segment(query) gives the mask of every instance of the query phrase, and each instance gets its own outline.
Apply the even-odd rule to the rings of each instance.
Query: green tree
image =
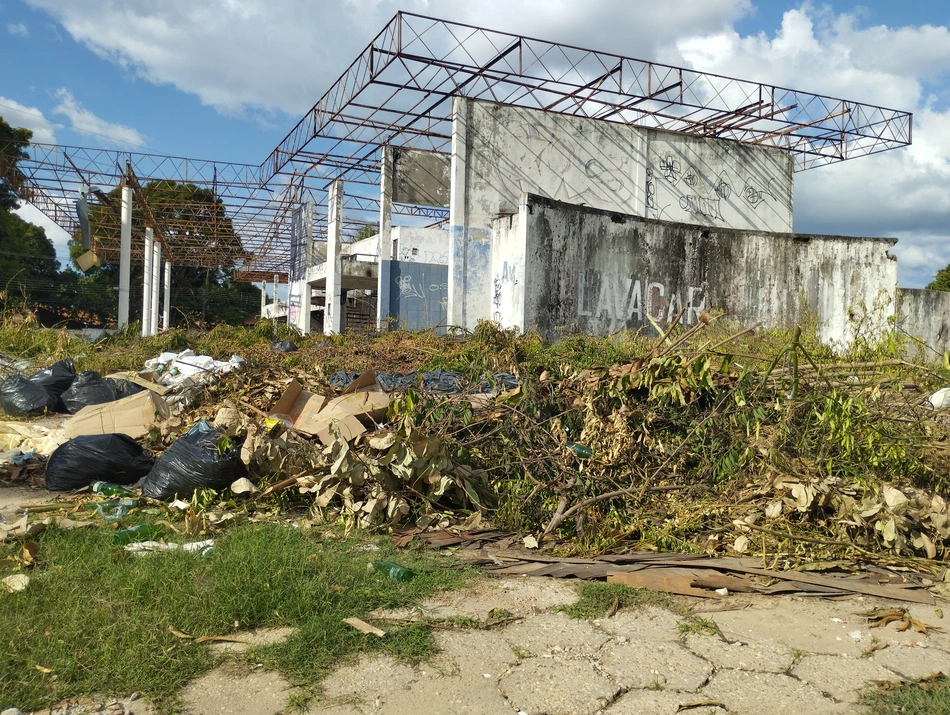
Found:
[[[233,267],[242,262],[247,255],[221,200],[210,190],[192,184],[161,180],[148,183],[140,189],[151,212],[173,254],[171,313],[172,324],[184,322],[205,326],[221,323],[240,324],[259,309],[260,289],[252,284],[233,282]],[[76,274],[75,283],[63,291],[69,295],[64,300],[97,322],[112,322],[116,319],[118,270],[116,250],[119,233],[119,220],[116,209],[120,204],[120,189],[116,188],[103,199],[90,205],[90,223],[98,244],[112,245],[109,261],[85,274]],[[133,320],[141,304],[142,266],[133,264],[130,283],[130,309]],[[133,226],[143,227],[145,218],[137,200],[133,206]],[[70,244],[71,257],[75,260],[83,251],[77,235]],[[214,255],[220,262],[215,266],[207,266],[207,257]]]
[[[33,133],[27,129],[10,127],[0,115],[0,211],[12,211],[17,207],[19,198],[18,193],[22,185],[22,176],[17,167],[19,161],[29,157],[26,151]]]
[[[950,264],[948,266],[938,271],[933,281],[926,287],[933,290],[950,291]]]
[[[18,192],[22,186],[22,176],[17,166],[18,162],[29,157],[26,151],[32,134],[29,130],[11,127],[0,116],[0,289],[3,297],[0,301],[5,304],[7,299],[25,298],[35,303],[47,304],[53,299],[59,266],[55,253],[55,248],[43,229],[25,221],[13,212],[19,202]]]

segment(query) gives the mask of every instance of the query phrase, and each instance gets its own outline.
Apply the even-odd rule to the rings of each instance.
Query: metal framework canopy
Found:
[[[796,171],[911,144],[912,117],[911,113],[652,62],[402,12],[398,12],[260,166],[266,180],[286,171],[313,171],[322,176],[359,176],[374,157],[377,144],[445,152],[451,144],[451,98],[464,97],[606,121],[656,128],[781,148],[794,154]],[[351,157],[341,164],[339,156]]]
[[[83,187],[91,188],[89,208],[97,250],[107,262],[118,256],[119,244],[114,188],[124,181],[134,186],[136,198],[136,231],[152,228],[166,258],[179,265],[234,266],[247,281],[288,272],[291,256],[293,210],[302,203],[313,202],[313,238],[326,236],[328,187],[335,178],[348,182],[344,207],[344,235],[354,236],[361,226],[379,220],[380,145],[447,153],[452,147],[452,99],[469,98],[616,123],[656,128],[780,148],[793,154],[797,171],[908,145],[913,121],[910,113],[505,33],[408,13],[397,13],[262,163],[253,165],[120,151],[31,144],[12,175],[0,176],[68,232],[76,234],[76,197]],[[445,209],[394,203],[393,212],[445,221]],[[142,247],[133,241],[133,261]]]

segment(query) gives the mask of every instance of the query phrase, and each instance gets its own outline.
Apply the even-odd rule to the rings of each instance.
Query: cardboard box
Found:
[[[112,402],[84,407],[67,421],[65,425],[66,436],[71,439],[78,436],[117,433],[125,434],[135,439],[145,436],[151,425],[169,417],[169,408],[162,398],[150,390],[145,390],[128,397]]]
[[[297,380],[293,380],[272,408],[269,414],[287,416],[296,430],[308,435],[318,437],[325,446],[332,446],[334,438],[330,430],[332,424],[336,423],[343,438],[348,441],[366,432],[368,426],[385,418],[390,400],[389,396],[377,388],[374,370],[368,370],[349,386],[340,396],[330,399],[304,390]]]

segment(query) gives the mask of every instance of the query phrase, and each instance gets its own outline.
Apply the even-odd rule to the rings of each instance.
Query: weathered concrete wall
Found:
[[[514,279],[523,282],[524,304],[522,321],[512,318],[509,325],[538,329],[547,339],[555,339],[561,328],[571,327],[601,335],[624,329],[652,329],[648,315],[661,326],[684,309],[683,325],[694,325],[705,308],[722,310],[745,325],[792,326],[806,319],[808,310],[818,313],[821,338],[829,344],[847,344],[852,338],[848,315],[853,306],[872,305],[882,292],[892,295],[896,284],[896,263],[886,255],[896,239],[781,234],[699,227],[622,215],[526,195],[505,233],[497,232],[498,250],[509,252],[511,241],[524,241],[524,268],[513,270]],[[492,265],[503,265],[506,256],[500,256]]]
[[[383,260],[380,264],[382,290],[379,297],[383,318],[383,328],[390,325],[411,330],[435,328],[440,332],[445,332],[447,320],[448,267],[444,265]]]
[[[518,214],[497,218],[493,223],[491,251],[492,299],[490,319],[507,327],[515,327],[525,330],[525,273],[527,242],[526,231],[527,223],[521,220]]]
[[[392,238],[395,243],[396,255],[397,260],[404,262],[414,262],[444,265],[448,265],[449,233],[446,229],[403,226],[392,227]]]
[[[521,194],[526,192],[562,201],[635,216],[647,216],[703,225],[770,231],[791,231],[792,210],[792,161],[788,154],[779,150],[550,113],[458,98],[453,105],[453,146],[451,176],[450,320],[470,328],[487,313],[471,310],[487,295],[494,299],[492,264],[484,258],[489,243],[488,231],[497,217],[516,213]]]
[[[646,170],[646,214],[650,218],[712,226],[762,231],[790,232],[792,228],[793,159],[790,153],[769,148],[654,130],[645,130],[647,134],[649,166]]]
[[[908,347],[912,357],[920,357],[927,361],[940,360],[950,349],[950,292],[924,289],[898,289],[900,325],[914,340],[915,344]]]
[[[450,171],[451,157],[447,154],[393,148],[393,187],[392,200],[395,202],[415,205],[448,207],[450,196]]]

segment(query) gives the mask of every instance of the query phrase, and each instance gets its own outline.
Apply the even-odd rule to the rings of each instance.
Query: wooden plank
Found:
[[[714,592],[691,586],[692,581],[702,575],[695,570],[683,568],[648,568],[633,572],[611,572],[607,576],[608,583],[618,583],[633,587],[665,592],[673,594],[693,596],[701,598],[721,598]]]

